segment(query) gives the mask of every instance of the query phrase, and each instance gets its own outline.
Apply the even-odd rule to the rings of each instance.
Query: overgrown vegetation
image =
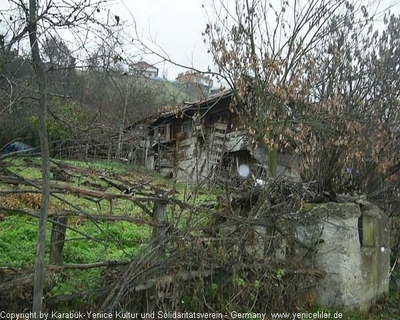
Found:
[[[261,226],[270,228],[285,221],[290,225],[290,217],[277,211],[262,223],[257,216],[265,209],[265,194],[275,194],[276,204],[292,202],[292,210],[301,210],[302,202],[306,199],[299,188],[295,199],[282,198],[282,190],[294,187],[283,182],[265,190],[255,189],[229,189],[233,202],[226,202],[225,189],[217,188],[211,193],[205,189],[199,190],[176,184],[161,177],[124,164],[101,162],[89,163],[55,161],[51,171],[62,168],[71,180],[68,184],[86,191],[103,189],[102,193],[115,195],[110,208],[109,198],[78,196],[78,189],[67,195],[60,189],[61,194],[55,193],[59,199],[52,198],[50,208],[51,220],[57,211],[60,215],[73,205],[79,207],[78,216],[70,216],[64,250],[64,269],[55,267],[47,271],[45,294],[47,310],[119,310],[131,305],[135,300],[136,312],[156,310],[173,310],[189,311],[220,310],[225,313],[232,311],[267,310],[275,312],[291,310],[313,310],[315,296],[310,289],[315,280],[324,275],[317,270],[308,269],[301,261],[291,260],[287,261],[264,258],[262,241],[260,237]],[[37,209],[40,202],[39,196],[20,179],[19,194],[1,194],[3,218],[0,235],[1,263],[6,286],[14,277],[16,281],[23,275],[29,275],[34,255],[37,220],[26,215],[35,211],[21,212],[9,216],[8,208],[25,209]],[[155,197],[163,189],[174,197],[159,198],[168,203],[168,229],[164,245],[151,236],[151,222],[129,197],[148,196],[152,189]],[[1,308],[18,311],[22,304],[29,307],[31,282],[27,282],[3,291]],[[31,181],[38,181],[39,174],[35,172],[35,162],[19,159],[7,161],[9,176],[24,176]],[[109,221],[99,222],[96,217],[104,214],[109,217],[116,216],[138,218],[127,222]],[[397,298],[395,293],[374,308],[392,308]],[[136,186],[133,196],[122,196],[123,191],[116,188],[123,181],[125,187]],[[371,313],[365,316],[361,313],[347,312],[352,317],[384,319]],[[79,269],[71,266],[88,266],[97,262],[106,263],[102,268]],[[152,202],[143,207],[153,213]],[[191,198],[197,193],[202,195],[196,199]],[[48,235],[53,223],[48,223]],[[155,295],[149,300],[145,297],[149,294]],[[266,246],[276,246],[275,241]],[[46,248],[50,248],[49,236]],[[237,212],[233,217],[230,210]],[[4,266],[13,267],[6,270]],[[50,256],[47,250],[46,259]],[[24,190],[32,191],[25,194]],[[247,199],[252,199],[251,205]]]
[[[361,2],[335,1],[315,1],[293,5],[284,0],[278,9],[266,1],[235,1],[216,9],[216,17],[206,27],[204,36],[217,67],[216,74],[227,82],[235,97],[230,108],[240,116],[254,145],[261,145],[268,149],[270,173],[262,187],[246,182],[237,186],[228,178],[216,179],[219,167],[215,167],[214,175],[200,185],[185,185],[111,160],[131,160],[135,135],[129,136],[132,123],[147,117],[166,104],[179,104],[188,97],[173,85],[130,74],[124,68],[136,57],[128,57],[119,36],[122,29],[118,15],[111,23],[102,2],[71,1],[71,14],[60,11],[52,1],[43,9],[38,1],[31,0],[28,8],[23,1],[11,2],[9,10],[0,13],[16,24],[7,24],[6,36],[0,38],[1,103],[0,143],[4,144],[18,138],[35,146],[41,142],[40,158],[15,154],[0,155],[0,308],[6,310],[30,309],[33,300],[35,310],[92,310],[145,312],[159,310],[230,312],[281,312],[315,309],[315,282],[324,275],[321,270],[310,268],[295,253],[297,244],[292,223],[305,217],[307,202],[338,201],[363,197],[378,202],[394,221],[392,254],[393,278],[397,277],[400,246],[398,231],[399,175],[398,152],[399,18],[388,13],[384,15],[384,30],[374,30],[374,17]],[[284,149],[300,155],[303,183],[294,184],[277,176],[277,153]],[[348,318],[384,319],[398,314],[399,294],[395,283],[393,292],[367,314],[346,310]],[[58,36],[58,28],[68,26],[80,42],[74,52],[82,53],[84,66],[79,68],[71,50]],[[89,29],[92,24],[105,41],[91,48],[76,27],[83,25]],[[11,54],[11,49],[21,42],[26,34],[30,36],[32,55]],[[318,242],[305,252],[314,252]],[[143,45],[141,39],[134,39],[136,44]]]

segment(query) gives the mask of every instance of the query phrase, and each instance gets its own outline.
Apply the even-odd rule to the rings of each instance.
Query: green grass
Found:
[[[66,161],[62,161],[62,162],[83,168],[97,170],[102,170],[104,169],[112,171],[118,173],[122,173],[128,170],[132,169],[132,166],[125,163],[120,162],[116,161],[109,161],[101,160],[91,161],[83,162],[85,161],[69,160],[64,160]]]
[[[109,223],[103,222],[95,224],[89,220],[78,226],[74,226],[82,232],[96,239],[96,241],[86,239],[72,230],[67,231],[66,240],[64,248],[64,264],[86,264],[96,262],[116,260],[130,260],[145,249],[150,235],[150,228],[131,224],[126,222]],[[37,219],[16,217],[10,217],[0,222],[0,266],[15,267],[26,267],[34,265],[36,249],[37,229]],[[86,270],[66,270],[55,279],[53,274],[48,281],[48,295],[52,296],[70,294],[80,290],[89,290],[98,287],[102,278],[101,269],[94,268]],[[46,253],[46,261],[49,261],[51,225],[49,222],[47,230]],[[70,219],[71,224],[80,223],[78,219]]]
[[[33,265],[35,256],[37,232],[37,225],[38,227],[37,219],[18,217],[5,218],[4,221],[0,222],[0,266],[20,267]],[[50,244],[48,240],[46,244]]]
[[[170,104],[174,105],[178,105],[182,103],[183,102],[191,102],[197,100],[197,99],[189,95],[184,89],[180,88],[178,84],[168,81],[164,81],[162,82],[157,82],[157,84],[160,88],[160,94],[163,100],[166,101],[170,101]]]
[[[71,230],[67,230],[66,240],[64,248],[65,263],[88,263],[111,260],[130,259],[136,255],[146,244],[150,236],[150,228],[142,226],[137,226],[127,222],[107,223],[105,222],[95,223],[87,221],[77,228],[81,232],[86,234],[95,239],[95,240],[84,239],[83,236]],[[20,267],[33,265],[35,256],[37,233],[37,219],[31,218],[11,217],[5,219],[0,224],[0,266]],[[47,249],[50,244],[51,224],[49,223],[47,229]],[[47,250],[47,259],[50,254]]]
[[[9,158],[4,161],[7,165],[8,169],[15,174],[20,175],[27,179],[41,179],[42,175],[41,168],[41,158],[33,157],[29,157],[25,158],[21,157],[14,158]],[[28,165],[24,159],[31,162]]]
[[[146,249],[152,230],[147,226],[139,226],[125,221],[111,222],[96,222],[79,217],[70,217],[68,222],[69,226],[80,231],[83,235],[68,228],[64,248],[64,264],[86,264],[103,261],[131,259]],[[38,219],[21,215],[10,216],[6,213],[0,213],[0,266],[17,267],[25,267],[34,265],[36,251]],[[48,294],[52,296],[72,293],[81,290],[87,290],[98,287],[101,283],[102,277],[102,269],[95,268],[86,270],[67,270],[58,275],[54,274],[49,276],[47,287]],[[130,166],[121,163],[104,161],[88,162],[67,161],[68,164],[89,170],[87,175],[73,178],[68,183],[72,185],[89,189],[93,187],[84,185],[85,181],[104,187],[108,184],[100,179],[97,172],[90,171],[106,170],[111,173],[117,173],[124,176],[129,181],[134,181],[142,177],[150,178],[146,173],[140,174]],[[111,203],[107,199],[96,203],[88,199],[67,193],[56,195],[88,214],[115,215],[127,215],[135,217],[144,217],[142,211],[134,203],[120,199],[113,200],[111,213]],[[7,167],[10,171],[27,179],[41,179],[41,158],[29,158],[29,160],[20,157],[5,160]],[[0,196],[0,205],[23,209],[38,209],[37,203],[34,207],[29,197],[41,199],[39,194],[28,195],[24,198],[18,195],[9,195],[4,198]],[[65,202],[51,198],[51,208],[69,210],[74,209]],[[52,224],[48,223],[47,229],[46,258],[47,264],[49,260],[51,230]],[[35,190],[31,187],[20,186],[11,188],[21,190]],[[10,186],[0,184],[0,190],[10,190]],[[106,191],[118,193],[121,192],[111,187]],[[51,168],[57,168],[56,164],[52,163]],[[154,179],[159,181],[158,176]]]
[[[72,230],[67,231],[64,249],[64,264],[87,264],[101,261],[118,260],[128,260],[139,255],[147,249],[151,234],[151,228],[147,226],[140,226],[126,222],[95,222],[79,217],[70,217],[68,225],[93,238],[89,239]],[[218,194],[222,194],[221,190],[208,190],[206,186],[196,191],[195,187],[184,184],[179,184],[172,185],[172,181],[165,179],[162,175],[143,169],[138,170],[129,165],[117,162],[99,161],[90,162],[66,161],[67,164],[90,170],[87,175],[73,178],[69,183],[83,188],[90,188],[83,183],[88,182],[102,186],[107,186],[106,182],[99,179],[97,170],[103,170],[121,175],[128,181],[145,181],[170,188],[175,187],[177,192],[176,197],[181,201],[187,200],[187,194],[197,194],[196,198],[191,198],[189,202],[193,204],[200,204],[216,202]],[[37,236],[37,219],[19,215],[9,216],[0,212],[0,266],[21,267],[31,266],[34,264]],[[47,295],[54,296],[89,290],[101,286],[104,275],[104,269],[95,268],[86,270],[66,270],[61,273],[55,273],[48,277],[48,281],[46,289]],[[98,203],[70,194],[58,195],[78,207],[88,214],[101,214],[126,215],[149,218],[132,202],[120,199],[112,201],[112,212],[109,200],[103,200]],[[344,314],[342,319],[369,320],[398,319],[399,313],[400,291],[394,290],[372,307],[371,312],[365,313],[355,310],[340,311]],[[40,158],[31,158],[28,162],[22,158],[14,158],[6,161],[11,171],[29,179],[41,179]],[[180,227],[184,227],[187,221],[188,211],[179,214],[180,208],[172,216],[172,206],[168,207],[169,216],[176,221],[170,221]],[[195,212],[191,223],[197,227],[209,224],[211,216],[206,212]],[[52,199],[52,208],[70,210],[71,206]],[[47,243],[46,262],[49,258],[50,235],[52,226],[49,222],[47,229]],[[18,199],[20,208],[30,208],[27,202]],[[210,295],[214,295],[218,287],[210,287]],[[0,184],[0,190],[6,190],[11,187]],[[108,188],[108,192],[121,192],[113,188]],[[239,287],[243,283],[237,279],[236,283]],[[196,307],[197,301],[192,301],[192,307]],[[326,310],[333,314],[339,310]],[[29,190],[29,187],[21,187],[21,189]],[[187,303],[189,303],[191,297],[187,297]],[[54,169],[57,164],[51,164]],[[111,174],[108,179],[113,179]]]
[[[129,260],[145,251],[151,236],[151,228],[147,226],[140,226],[127,222],[96,222],[79,217],[69,217],[68,225],[87,235],[92,239],[86,238],[81,234],[68,229],[64,246],[64,264],[88,264],[96,262],[116,260]],[[35,258],[38,222],[36,218],[26,217],[21,215],[9,216],[5,213],[3,221],[0,221],[0,266],[19,267],[33,266]],[[99,178],[99,171],[107,171],[107,179],[114,180],[114,172],[133,184],[144,181],[150,184],[173,189],[172,181],[152,171],[134,168],[130,165],[117,162],[99,161],[89,162],[65,161],[66,164],[87,170],[87,174],[83,175],[78,170],[67,183],[81,188],[98,190],[96,186],[106,187],[107,183]],[[65,202],[51,198],[51,209],[74,210],[68,203],[88,214],[97,215],[126,215],[141,218],[150,218],[133,202],[115,198],[112,202],[104,199],[98,202],[82,197],[68,194],[57,194]],[[49,296],[65,295],[78,291],[96,288],[102,285],[103,274],[104,270],[99,268],[84,270],[66,270],[60,274],[56,273],[48,277],[46,291]],[[8,169],[12,172],[28,179],[41,179],[41,158],[29,158],[29,160],[20,157],[7,160]],[[198,196],[195,200],[191,199],[191,203],[200,203],[214,201],[215,197],[204,188],[198,191]],[[18,208],[38,209],[37,205],[33,208],[29,197],[23,199],[16,195],[11,203]],[[183,184],[175,184],[178,199],[183,201],[186,187],[188,194],[193,193],[194,189]],[[49,262],[50,240],[52,224],[47,225],[47,240],[46,261]],[[170,221],[179,225],[186,224],[187,211],[180,215],[180,221]],[[207,216],[197,214],[195,218],[199,225],[207,222]],[[121,193],[116,188],[108,187],[107,192]],[[33,190],[32,186],[19,186],[23,190]],[[9,186],[0,184],[0,190],[9,190]],[[167,209],[172,219],[172,205]],[[56,163],[51,163],[52,170],[58,167]],[[74,167],[65,169],[74,173]],[[35,195],[40,201],[40,195]]]
[[[86,233],[98,241],[82,239],[75,240],[81,236],[70,230],[67,233],[65,251],[65,263],[88,263],[101,261],[114,260],[130,259],[138,253],[141,247],[145,246],[150,236],[150,231],[148,227],[138,226],[126,222],[110,223],[103,222],[101,223],[85,222],[79,227],[79,231]]]

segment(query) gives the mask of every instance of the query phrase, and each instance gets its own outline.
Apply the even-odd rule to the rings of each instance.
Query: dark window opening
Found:
[[[183,124],[181,128],[181,132],[184,133],[190,133],[192,128],[192,126],[191,122],[187,122],[183,123]]]
[[[358,234],[359,238],[360,246],[363,247],[363,216],[362,213],[358,219]]]
[[[358,232],[360,244],[361,247],[374,247],[375,245],[375,234],[374,221],[373,217],[363,214],[359,217],[358,222]]]

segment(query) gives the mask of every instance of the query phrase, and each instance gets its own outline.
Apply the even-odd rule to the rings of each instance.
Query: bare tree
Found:
[[[47,110],[47,100],[46,77],[43,63],[40,55],[37,31],[38,33],[38,10],[37,6],[38,4],[36,0],[30,0],[29,5],[29,16],[27,16],[28,24],[28,29],[33,65],[37,80],[38,85],[39,103],[38,107],[39,123],[39,135],[42,154],[42,178],[43,182],[42,189],[42,197],[38,233],[38,241],[35,268],[34,293],[32,310],[38,315],[42,309],[42,301],[44,281],[45,276],[44,271],[46,235],[46,228],[48,213],[50,193],[50,162],[48,140],[46,124]]]
[[[67,27],[72,31],[68,34],[75,38],[79,49],[89,40],[87,36],[91,24],[106,26],[101,15],[102,6],[107,2],[102,0],[96,1],[49,1],[29,0],[29,2],[22,1],[18,2],[10,2],[9,7],[1,11],[1,16],[9,18],[6,33],[2,38],[2,57],[7,57],[14,45],[22,42],[25,36],[29,35],[29,43],[34,73],[37,84],[37,93],[34,98],[38,100],[37,112],[39,120],[39,132],[42,160],[42,176],[43,174],[41,209],[39,222],[37,251],[35,267],[34,297],[32,310],[38,314],[42,307],[43,287],[45,275],[44,268],[46,229],[50,192],[50,168],[49,145],[46,125],[48,98],[48,85],[46,81],[46,72],[43,60],[42,50],[45,39],[56,37],[60,29]],[[86,31],[83,37],[80,32],[82,29]]]
[[[378,84],[383,79],[371,80],[372,73],[384,78],[388,75],[372,66],[391,51],[389,44],[392,38],[394,21],[380,37],[374,26],[374,21],[382,16],[372,6],[366,7],[359,1],[312,1],[307,3],[283,1],[276,9],[269,1],[251,0],[238,0],[233,3],[221,1],[215,2],[213,22],[208,24],[204,33],[219,72],[234,92],[234,106],[254,139],[269,149],[270,171],[272,177],[276,175],[276,152],[288,147],[302,156],[304,177],[309,181],[317,181],[317,189],[340,191],[349,186],[348,182],[356,170],[355,164],[365,160],[378,166],[382,163],[376,155],[382,153],[376,151],[389,146],[381,138],[385,137],[393,145],[395,113],[391,113],[390,124],[382,125],[383,114],[386,118],[395,105],[385,106],[375,103],[383,96],[394,96],[387,91],[374,95],[382,86]],[[364,138],[372,135],[377,138],[372,143]],[[392,157],[390,161],[393,165],[397,161]],[[381,47],[376,52],[377,45]]]
[[[135,56],[130,56],[125,53],[124,47],[117,41],[114,43],[108,42],[97,47],[88,59],[89,70],[85,75],[83,81],[85,88],[85,103],[96,106],[100,115],[99,124],[104,129],[108,136],[106,139],[111,137],[116,140],[117,144],[116,149],[116,157],[120,158],[122,154],[126,128],[134,123],[158,112],[160,107],[175,105],[179,103],[179,95],[174,97],[174,93],[168,91],[168,85],[174,86],[166,81],[160,81],[147,77],[140,73],[130,68],[130,64],[134,62]]]

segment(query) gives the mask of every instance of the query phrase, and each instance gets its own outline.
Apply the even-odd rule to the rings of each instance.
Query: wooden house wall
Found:
[[[152,149],[149,151],[148,162],[154,169],[167,176],[171,176],[171,172],[179,181],[193,181],[205,179],[211,172],[216,165],[215,157],[213,161],[210,156],[215,148],[213,144],[214,134],[216,125],[225,125],[226,129],[223,155],[231,155],[238,164],[248,162],[255,167],[268,168],[268,152],[264,149],[252,144],[247,137],[247,132],[238,116],[229,109],[229,98],[221,101],[216,105],[194,107],[177,117],[170,116],[159,120],[156,126],[151,130],[150,137]],[[292,180],[299,181],[298,166],[298,161],[289,155],[278,155],[278,173],[284,172]],[[246,158],[245,154],[251,156],[251,161]]]

